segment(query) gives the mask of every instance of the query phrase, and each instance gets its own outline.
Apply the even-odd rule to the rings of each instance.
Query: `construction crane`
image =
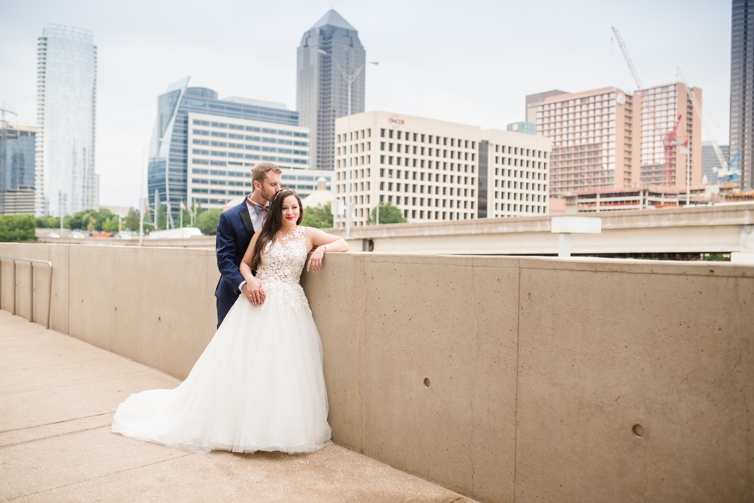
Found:
[[[2,122],[4,124],[6,120],[5,118],[5,114],[8,113],[18,116],[17,115],[14,111],[8,110],[4,108],[0,108],[0,112],[1,116],[0,119]]]
[[[662,143],[664,150],[664,160],[662,172],[663,185],[669,187],[673,185],[673,147],[686,144],[688,140],[684,141],[676,139],[676,132],[682,115],[678,116],[671,131],[666,134],[657,124],[655,111],[651,101],[643,99],[645,95],[641,81],[632,61],[630,54],[618,30],[614,27],[611,27],[614,33],[628,66],[642,99],[642,104],[646,106],[650,114],[655,132]],[[641,117],[639,117],[639,123],[641,123]]]
[[[739,159],[740,151],[738,149],[725,170],[723,169],[724,162],[720,168],[713,168],[713,171],[717,174],[719,183],[731,182],[736,181],[740,175],[740,167],[736,164]],[[719,153],[719,159],[722,159],[722,153]],[[712,144],[717,147],[716,143]],[[719,148],[717,148],[718,152]]]
[[[717,175],[720,182],[728,182],[737,180],[740,174],[739,168],[734,166],[739,157],[740,150],[736,152],[730,162],[726,161],[719,147],[715,141],[712,141],[712,147],[720,164],[720,168],[712,168]],[[699,104],[695,94],[689,86],[686,81],[685,75],[681,68],[677,66],[677,71],[682,82],[686,87],[692,103],[694,111],[696,112],[708,138],[713,138],[706,126],[707,121],[703,121],[701,104]]]

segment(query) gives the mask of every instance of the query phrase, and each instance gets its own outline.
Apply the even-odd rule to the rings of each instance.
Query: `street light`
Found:
[[[346,239],[350,238],[350,233],[352,213],[351,202],[351,173],[352,169],[351,134],[351,96],[352,84],[356,79],[367,64],[379,65],[379,62],[367,62],[360,66],[356,71],[351,74],[347,74],[335,58],[330,54],[321,49],[317,51],[320,54],[331,58],[348,84],[348,127],[347,146],[348,160],[347,165],[348,169],[347,174],[346,207]]]

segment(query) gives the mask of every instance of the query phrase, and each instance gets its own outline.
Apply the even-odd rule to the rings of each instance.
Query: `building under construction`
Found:
[[[557,197],[588,190],[654,188],[665,192],[685,190],[687,182],[686,169],[690,169],[689,184],[692,188],[701,184],[701,122],[698,114],[694,114],[690,91],[700,103],[702,96],[700,88],[688,89],[682,82],[639,90],[635,94],[613,87],[602,88],[584,92],[549,96],[537,105],[537,134],[551,138],[553,142],[550,170],[550,196]],[[685,146],[690,147],[690,154],[686,154]]]

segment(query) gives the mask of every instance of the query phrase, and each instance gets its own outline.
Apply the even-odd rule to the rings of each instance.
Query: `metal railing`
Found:
[[[53,269],[52,263],[49,261],[14,257],[0,256],[0,263],[4,260],[13,260],[13,284],[14,296],[13,309],[12,314],[17,314],[18,298],[19,294],[17,286],[17,271],[16,262],[26,262],[30,263],[30,321],[34,323],[34,264],[46,264],[50,269],[49,281],[48,290],[49,288],[47,311],[46,328],[50,329],[51,313],[52,281]],[[3,274],[0,266],[0,276]]]

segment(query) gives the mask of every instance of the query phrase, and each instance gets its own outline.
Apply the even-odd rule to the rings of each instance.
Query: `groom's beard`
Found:
[[[260,193],[260,194],[263,199],[269,202],[271,202],[277,192],[277,191],[273,190],[268,192],[264,192],[264,187]]]

